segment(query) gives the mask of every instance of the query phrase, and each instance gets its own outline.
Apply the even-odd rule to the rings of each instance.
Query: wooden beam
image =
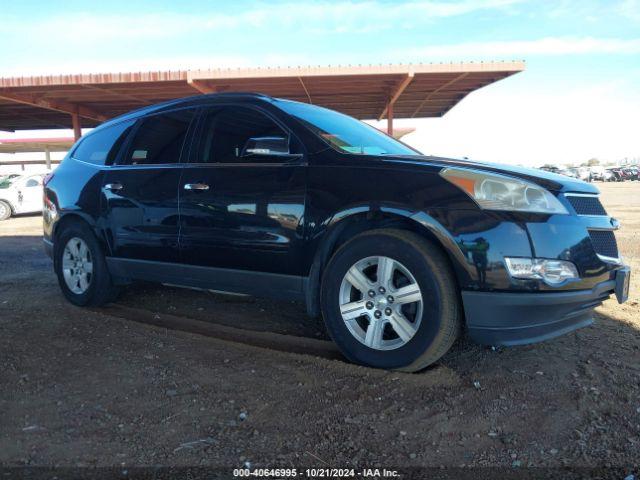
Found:
[[[84,118],[88,118],[102,122],[108,120],[108,117],[87,107],[81,105],[68,102],[44,99],[44,98],[26,94],[18,94],[4,91],[0,91],[0,98],[18,103],[71,114],[76,114]]]
[[[380,115],[378,119],[379,121],[382,120],[393,105],[411,82],[413,81],[414,77],[414,72],[410,71],[398,84],[395,89],[391,93],[389,101]]]
[[[72,123],[75,141],[79,140],[82,134],[81,131],[80,119],[79,114],[75,113],[71,114],[72,119]]]
[[[218,91],[215,87],[212,87],[205,82],[201,80],[197,80],[189,78],[187,81],[190,86],[201,93],[205,94],[214,93]]]
[[[51,158],[50,151],[49,147],[45,147],[45,158],[46,166],[48,170],[51,170]]]
[[[419,105],[411,116],[413,119],[418,113],[431,98],[436,94],[446,88],[452,85],[468,76],[470,72],[466,72],[457,76],[448,82],[442,85],[427,95]]]
[[[302,78],[303,77],[298,77],[298,78],[303,89],[307,97],[308,101],[309,104],[313,104],[310,94]]]
[[[388,135],[393,137],[393,103],[390,102],[387,107],[387,133]]]

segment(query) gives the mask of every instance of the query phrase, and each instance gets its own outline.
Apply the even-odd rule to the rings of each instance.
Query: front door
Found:
[[[41,211],[43,207],[43,175],[33,175],[23,179],[23,183],[19,186],[18,195],[19,209],[21,213],[28,213]]]
[[[189,162],[185,164],[181,184],[180,211],[182,260],[187,265],[252,272],[261,272],[267,275],[252,275],[253,279],[259,278],[281,280],[302,275],[303,221],[305,205],[306,173],[305,158],[287,130],[264,112],[247,106],[225,106],[203,112]],[[229,279],[242,278],[227,270],[224,277]],[[233,289],[244,290],[234,283]]]
[[[194,116],[194,109],[184,109],[176,111],[148,116],[138,121],[131,140],[116,165],[107,168],[103,181],[103,206],[107,236],[113,256],[125,259],[179,263],[179,246],[178,192],[181,173],[180,158],[183,151],[187,147],[189,127]]]

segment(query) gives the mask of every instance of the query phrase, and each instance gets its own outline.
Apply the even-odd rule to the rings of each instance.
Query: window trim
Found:
[[[233,102],[220,102],[200,106],[199,109],[197,123],[195,127],[188,153],[185,157],[186,161],[181,162],[186,167],[205,167],[209,168],[218,167],[254,167],[275,166],[307,165],[307,160],[308,156],[304,143],[300,141],[291,128],[267,110],[256,105]],[[277,162],[215,162],[207,163],[192,160],[198,155],[197,147],[202,137],[202,129],[207,111],[218,108],[228,108],[226,107],[239,108],[247,108],[258,112],[264,115],[272,121],[287,134],[289,149],[291,146],[293,138],[301,147],[304,153],[296,154],[281,155],[284,158],[289,158],[289,161]]]

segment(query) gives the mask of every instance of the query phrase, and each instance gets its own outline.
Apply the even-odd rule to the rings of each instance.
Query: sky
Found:
[[[523,165],[580,163],[594,157],[606,163],[640,157],[640,0],[571,0],[351,1],[177,1],[155,0],[66,1],[0,0],[0,77],[47,74],[272,66],[375,64],[468,61],[526,60],[525,71],[472,93],[442,118],[398,120],[395,125],[417,127],[405,140],[425,153]],[[0,132],[0,136],[69,135],[64,132],[10,133]]]

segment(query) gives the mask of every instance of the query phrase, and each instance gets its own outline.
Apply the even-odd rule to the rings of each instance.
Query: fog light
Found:
[[[569,279],[578,279],[579,275],[574,264],[567,261],[549,259],[529,258],[515,258],[505,258],[507,268],[510,274],[513,278],[526,279],[540,279],[551,285],[557,285]]]

